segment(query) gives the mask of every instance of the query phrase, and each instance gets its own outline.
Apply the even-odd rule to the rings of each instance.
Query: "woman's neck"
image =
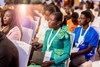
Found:
[[[52,29],[57,30],[61,27],[57,27]]]
[[[89,24],[85,25],[83,25],[83,30],[86,30],[89,26]]]

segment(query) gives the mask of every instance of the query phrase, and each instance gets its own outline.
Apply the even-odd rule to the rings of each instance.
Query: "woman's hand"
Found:
[[[49,67],[54,64],[54,61],[52,60],[48,61],[46,61],[42,63],[42,67]]]

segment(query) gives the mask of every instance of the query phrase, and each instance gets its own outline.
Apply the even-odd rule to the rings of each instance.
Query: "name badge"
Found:
[[[84,40],[84,36],[80,36],[78,40],[78,43],[80,43]]]
[[[51,56],[52,52],[53,51],[46,51],[45,54],[43,62],[48,61],[50,61]]]
[[[74,53],[79,51],[79,48],[75,47],[73,49],[72,47],[71,53]]]

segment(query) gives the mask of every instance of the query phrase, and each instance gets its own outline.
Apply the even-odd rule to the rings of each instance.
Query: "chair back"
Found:
[[[70,37],[71,47],[71,51],[74,43],[75,35],[75,34],[70,32]],[[64,67],[69,67],[70,59],[71,58],[68,58],[65,63],[66,66]],[[71,52],[70,50],[70,54],[71,56]]]
[[[25,42],[12,40],[12,41],[17,48],[19,53],[19,67],[27,67],[28,62],[31,50],[31,48],[32,46],[26,43]]]
[[[32,38],[33,30],[28,28],[22,27],[22,33],[23,33],[21,41],[23,41],[29,44],[30,44],[32,40],[31,41]]]

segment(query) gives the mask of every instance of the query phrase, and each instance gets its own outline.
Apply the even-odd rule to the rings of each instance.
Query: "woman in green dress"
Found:
[[[54,12],[51,16],[50,14],[49,23],[48,25],[50,29],[46,31],[44,42],[42,50],[42,52],[46,52],[45,53],[49,51],[53,52],[51,54],[50,60],[48,61],[46,61],[42,63],[42,67],[65,67],[65,60],[67,60],[68,59],[70,55],[71,46],[70,37],[70,33],[69,35],[68,30],[67,25],[66,27],[62,21],[63,20],[63,16],[61,12]]]

